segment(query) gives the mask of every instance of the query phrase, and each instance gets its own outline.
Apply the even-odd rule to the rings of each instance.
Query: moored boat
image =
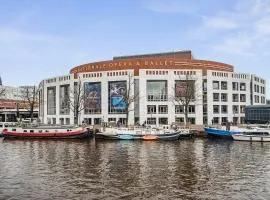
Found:
[[[242,130],[240,129],[231,130],[227,130],[220,128],[215,128],[205,127],[204,129],[207,134],[207,135],[217,137],[232,138],[232,135],[237,134],[242,132]]]
[[[258,130],[244,131],[244,132],[232,135],[232,136],[234,140],[243,141],[266,142],[270,142],[270,130],[256,129]]]
[[[95,135],[96,139],[104,139],[125,140],[177,140],[185,137],[189,137],[193,135],[191,134],[189,130],[185,129],[181,130],[165,129],[152,129],[140,128],[136,129],[122,128],[106,128],[106,131],[100,132]]]
[[[88,129],[80,127],[76,128],[25,128],[18,128],[12,127],[14,128],[4,129],[3,132],[3,137],[7,138],[16,139],[38,138],[47,139],[71,139],[84,138],[91,137],[93,133]]]

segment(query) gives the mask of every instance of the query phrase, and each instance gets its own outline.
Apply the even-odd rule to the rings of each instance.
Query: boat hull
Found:
[[[270,136],[258,136],[248,135],[236,134],[232,136],[234,140],[240,141],[244,141],[259,142],[270,142]]]
[[[93,135],[91,131],[87,130],[82,130],[80,131],[66,132],[60,133],[62,132],[57,132],[51,133],[53,132],[47,133],[30,133],[18,132],[4,131],[3,133],[3,137],[9,139],[49,139],[75,139],[88,138],[92,136]]]
[[[97,133],[95,136],[96,139],[101,139],[120,140],[178,140],[182,138],[192,137],[191,136],[193,135],[191,133],[187,133],[177,132],[176,133],[160,134],[144,134],[140,135],[132,134],[115,134]]]
[[[228,138],[232,139],[232,135],[239,133],[241,132],[237,132],[225,130],[213,128],[204,128],[204,129],[207,134],[207,135],[215,137],[219,137]]]

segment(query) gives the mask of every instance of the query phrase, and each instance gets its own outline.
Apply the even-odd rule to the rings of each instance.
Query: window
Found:
[[[241,105],[240,108],[240,113],[245,113],[245,105]]]
[[[66,125],[70,125],[70,118],[66,118]]]
[[[188,108],[188,112],[191,113],[195,113],[195,105],[190,105]]]
[[[221,101],[223,102],[227,102],[228,101],[228,97],[226,93],[221,93]]]
[[[167,89],[167,81],[147,81],[147,95],[148,101],[166,101],[168,100]]]
[[[59,93],[60,97],[59,98],[60,114],[62,115],[66,115],[70,114],[70,104],[69,97],[70,89],[70,85],[61,85],[59,89]]]
[[[213,101],[215,101],[215,102],[219,101],[219,93],[213,93]]]
[[[228,122],[228,118],[226,117],[222,117],[222,119],[221,119],[223,124],[227,122]]]
[[[195,118],[188,118],[188,122],[191,124],[195,124]]]
[[[159,118],[159,125],[168,125],[168,118]]]
[[[233,105],[232,108],[233,110],[233,114],[235,114],[239,113],[239,106],[237,105]]]
[[[221,89],[223,90],[227,90],[227,82],[225,81],[221,81]]]
[[[244,94],[240,94],[240,102],[246,102],[246,95]]]
[[[234,91],[238,91],[239,89],[239,83],[237,82],[233,82],[232,85],[232,87]]]
[[[226,105],[222,105],[221,108],[221,113],[228,113],[228,106]]]
[[[176,119],[175,117],[175,122],[180,124],[184,123],[184,118],[182,117],[177,117]]]
[[[56,113],[56,87],[48,87],[47,90],[47,114],[50,115],[55,115]]]
[[[239,102],[239,95],[237,94],[233,94],[233,102]]]
[[[159,114],[167,114],[168,112],[168,106],[166,105],[160,105],[159,104],[158,109]]]
[[[176,105],[175,108],[175,114],[180,114],[184,113],[184,106],[180,105]]]
[[[213,89],[214,89],[218,90],[219,88],[219,81],[213,81]]]
[[[212,124],[219,124],[219,118],[218,117],[214,117],[212,121]]]
[[[154,105],[148,105],[147,108],[147,113],[150,114],[155,114],[156,112],[156,106]]]
[[[150,125],[156,125],[156,118],[147,118],[147,124]]]
[[[246,91],[246,83],[240,83],[240,91]]]
[[[219,105],[213,105],[213,112],[214,114],[218,114],[219,112]]]

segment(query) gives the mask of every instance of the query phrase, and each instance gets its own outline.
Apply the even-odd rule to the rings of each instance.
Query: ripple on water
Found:
[[[63,141],[43,140],[18,140],[0,141],[0,199],[38,199],[75,199],[208,199],[268,199],[270,194],[270,143],[256,143],[201,139],[185,140],[174,142],[159,142],[109,141],[67,140]]]

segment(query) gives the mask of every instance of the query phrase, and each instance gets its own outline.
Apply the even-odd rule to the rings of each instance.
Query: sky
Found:
[[[72,67],[86,63],[112,59],[113,56],[153,53],[182,50],[192,50],[194,57],[198,59],[218,61],[233,65],[236,72],[255,74],[267,80],[267,96],[270,98],[270,0],[135,0],[0,0],[0,74],[4,85],[16,86],[25,85],[37,85],[41,80],[56,76],[66,75]]]

